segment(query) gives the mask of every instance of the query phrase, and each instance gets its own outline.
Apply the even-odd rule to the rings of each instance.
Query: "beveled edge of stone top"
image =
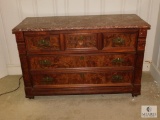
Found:
[[[138,16],[135,14],[112,14],[110,15],[94,15],[76,16],[61,16],[35,17],[28,17],[26,18],[19,24],[14,28],[12,29],[12,33],[14,33],[22,31],[44,31],[63,30],[80,30],[99,29],[118,28],[141,28],[150,29],[150,25]]]

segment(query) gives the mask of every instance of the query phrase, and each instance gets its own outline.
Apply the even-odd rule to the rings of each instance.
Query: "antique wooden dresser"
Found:
[[[142,68],[147,32],[148,29],[150,29],[150,25],[134,14],[122,14],[118,15],[101,15],[79,16],[66,16],[44,17],[29,17],[25,19],[11,31],[15,34],[19,53],[23,75],[26,97],[29,98],[34,98],[34,96],[45,95],[74,94],[89,94],[112,93],[130,93],[134,96],[140,95],[141,89],[141,82]]]

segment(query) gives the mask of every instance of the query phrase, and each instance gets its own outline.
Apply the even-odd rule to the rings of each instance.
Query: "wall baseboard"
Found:
[[[17,65],[7,65],[8,73],[8,75],[22,75],[22,73],[21,66]]]
[[[5,72],[7,71],[0,71],[0,78],[2,78],[8,75],[9,74]]]
[[[143,67],[142,71],[149,71],[150,69],[150,63],[143,63]]]
[[[160,72],[152,62],[150,69],[150,72],[154,79],[160,84],[160,78],[159,80],[160,76]]]

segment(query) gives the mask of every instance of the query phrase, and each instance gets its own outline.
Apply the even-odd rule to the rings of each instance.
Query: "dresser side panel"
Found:
[[[139,34],[137,46],[137,55],[135,67],[135,77],[133,83],[133,95],[140,95],[141,93],[141,83],[142,73],[143,63],[145,48],[146,39],[147,33],[147,29],[140,29],[139,32]]]
[[[32,84],[29,71],[27,58],[27,54],[26,51],[27,53],[25,41],[24,39],[23,32],[18,32],[16,33],[15,33],[17,45],[19,54],[19,56],[21,64],[22,71],[24,83],[25,89],[26,97],[28,96],[32,96],[32,91],[31,93],[32,89]]]

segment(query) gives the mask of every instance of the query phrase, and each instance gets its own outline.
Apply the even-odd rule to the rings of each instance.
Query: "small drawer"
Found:
[[[25,36],[25,39],[28,52],[46,52],[59,51],[60,49],[60,39],[59,35],[48,35],[50,34],[46,35],[43,35],[39,34],[41,35],[34,34],[36,35],[32,34],[32,36]]]
[[[81,33],[77,34],[65,34],[65,46],[66,50],[87,50],[85,49],[92,50],[97,50],[98,48],[97,41],[98,37],[97,37],[98,35],[94,33]]]
[[[100,84],[98,85],[103,84],[115,86],[116,85],[123,85],[125,83],[132,83],[133,75],[133,71],[114,71],[114,72],[96,73],[83,73],[85,72],[79,73],[63,73],[49,74],[45,73],[41,74],[33,74],[32,77],[33,82],[34,86],[43,85],[64,85],[81,84]]]
[[[47,56],[43,55],[39,56],[29,56],[30,66],[30,68],[34,70],[41,69],[47,69],[64,68],[72,68],[89,67],[111,67],[128,66],[134,66],[135,56],[134,54],[104,54],[100,55],[90,54],[85,55],[81,54],[83,55],[61,55]]]
[[[139,33],[103,33],[103,50],[105,50],[111,52],[116,52],[131,51],[136,51],[137,38],[138,34]]]

